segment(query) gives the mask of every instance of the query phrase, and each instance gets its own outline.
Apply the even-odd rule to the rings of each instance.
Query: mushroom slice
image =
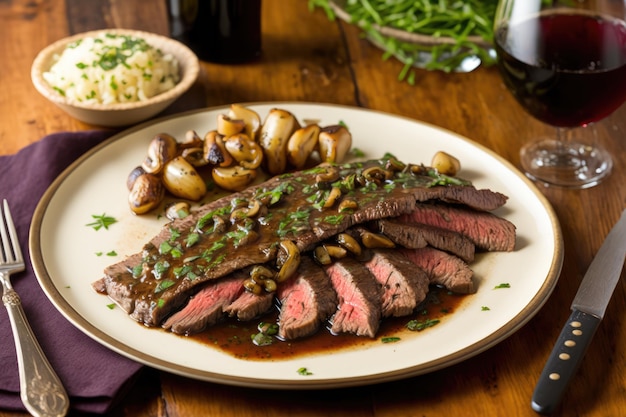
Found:
[[[232,119],[243,120],[245,124],[245,132],[251,140],[256,141],[259,131],[261,127],[261,119],[259,115],[254,111],[240,104],[232,104],[228,113],[228,116]]]
[[[181,156],[179,156],[166,164],[162,177],[164,185],[170,193],[178,197],[190,200],[197,201],[201,199],[206,193],[207,189],[204,181],[191,164]]]
[[[135,214],[145,214],[158,206],[164,198],[165,190],[160,178],[155,175],[145,173],[136,177],[129,194],[128,200],[130,208]]]
[[[203,148],[203,140],[198,134],[195,130],[189,130],[185,133],[185,137],[183,142],[179,142],[178,145],[179,152],[191,148]]]
[[[287,145],[289,138],[295,130],[300,127],[298,122],[293,114],[288,111],[274,108],[270,110],[261,128],[260,135],[260,144],[263,149],[264,153],[265,164],[268,172],[273,175],[284,173],[286,169],[287,161]]]
[[[442,151],[438,151],[433,157],[431,162],[431,166],[436,169],[440,173],[445,175],[454,176],[457,174],[461,167],[460,162],[457,158],[447,153]]]
[[[373,232],[366,231],[361,234],[361,240],[364,246],[371,249],[378,248],[395,248],[395,243],[391,240],[385,236],[381,234],[371,233]]]
[[[204,156],[204,150],[201,146],[197,148],[187,148],[183,150],[181,156],[191,164],[195,167],[201,167],[207,165],[208,163]]]
[[[243,132],[246,126],[244,120],[240,119],[232,118],[228,116],[223,114],[219,114],[217,118],[217,131],[220,135],[227,136],[237,134]]]
[[[204,140],[204,159],[213,165],[224,167],[232,165],[233,159],[226,149],[224,143],[223,136],[219,134],[216,130],[206,133]]]
[[[314,258],[319,264],[324,265],[328,265],[332,263],[333,262],[327,249],[324,245],[321,245],[314,248]]]
[[[301,169],[305,167],[307,161],[318,144],[318,139],[321,128],[316,123],[296,130],[290,137],[287,144],[287,158],[289,163],[296,169]]]
[[[216,167],[212,169],[212,178],[217,185],[223,189],[230,191],[240,191],[246,188],[256,177],[256,170],[252,169],[248,169],[241,166],[234,166],[230,167]]]
[[[152,140],[149,146],[147,156],[141,166],[146,173],[157,174],[161,172],[165,164],[177,156],[177,142],[175,138],[168,134],[162,133],[156,135]]]
[[[227,137],[224,143],[226,150],[242,167],[250,169],[255,169],[259,167],[263,158],[263,151],[259,144],[250,139],[246,134],[242,134],[238,134]]]
[[[280,269],[275,278],[276,282],[283,282],[290,278],[298,269],[301,259],[300,251],[294,242],[289,240],[282,240],[279,244],[280,249],[284,252],[285,258],[281,261]]]
[[[334,125],[323,128],[320,133],[318,140],[320,156],[323,162],[339,163],[342,162],[352,145],[352,136],[348,129],[340,125]]]
[[[129,191],[132,190],[133,186],[135,182],[138,177],[144,174],[146,174],[145,170],[140,166],[136,166],[128,175],[126,184]]]
[[[191,212],[191,208],[189,203],[185,201],[174,202],[166,205],[165,210],[166,217],[170,220],[182,219],[188,216]]]
[[[347,233],[341,233],[337,235],[337,242],[344,248],[350,252],[355,255],[360,256],[362,252],[362,248],[356,239]]]

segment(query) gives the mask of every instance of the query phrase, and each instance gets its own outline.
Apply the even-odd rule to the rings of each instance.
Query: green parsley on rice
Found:
[[[173,88],[180,81],[178,63],[173,56],[164,54],[147,43],[144,39],[131,36],[104,33],[95,37],[87,37],[68,45],[61,55],[57,56],[50,70],[43,74],[44,79],[60,94],[74,102],[111,104],[142,101]]]

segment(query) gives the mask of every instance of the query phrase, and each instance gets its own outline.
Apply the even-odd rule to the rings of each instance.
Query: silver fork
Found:
[[[23,310],[20,298],[13,288],[9,278],[12,273],[23,271],[25,266],[16,231],[9,209],[7,201],[3,199],[3,206],[0,210],[0,279],[3,290],[2,300],[8,312],[16,346],[22,401],[29,412],[35,416],[65,416],[69,407],[69,398],[60,380],[50,365],[34,335]]]

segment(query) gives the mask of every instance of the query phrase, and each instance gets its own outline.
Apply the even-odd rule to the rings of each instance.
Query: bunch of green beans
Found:
[[[429,70],[454,71],[468,57],[478,57],[484,65],[494,64],[494,57],[485,45],[493,42],[493,23],[497,0],[346,0],[343,8],[351,16],[351,22],[359,25],[367,36],[384,50],[384,59],[394,56],[406,65],[398,77],[411,83],[413,79],[410,69],[414,64]],[[388,27],[416,34],[435,37],[446,37],[455,40],[450,44],[422,45],[382,35],[374,26]],[[334,19],[334,14],[328,0],[308,0],[311,8],[319,7],[326,11],[329,19]],[[469,37],[481,37],[485,42],[481,46],[469,39]]]

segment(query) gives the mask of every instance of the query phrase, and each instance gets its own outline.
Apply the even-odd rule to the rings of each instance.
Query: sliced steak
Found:
[[[370,258],[364,264],[376,279],[383,289],[382,302],[382,317],[400,317],[408,315],[425,299],[429,289],[429,280],[425,273],[398,251],[391,249],[378,249],[373,251]]]
[[[209,326],[214,325],[224,318],[223,309],[230,304],[241,295],[244,289],[243,282],[246,276],[243,274],[236,273],[231,276],[218,281],[210,282],[205,286],[196,294],[190,298],[186,306],[168,318],[163,324],[163,328],[168,329],[177,334],[192,334],[200,332]]]
[[[416,223],[404,223],[393,220],[379,220],[374,222],[379,232],[390,238],[393,242],[406,248],[415,249],[429,246],[449,252],[458,256],[465,261],[469,262],[473,261],[475,252],[475,245],[471,240],[457,232],[434,226]]]
[[[508,197],[500,193],[485,189],[476,189],[471,186],[437,186],[429,188],[431,193],[430,198],[423,198],[427,192],[417,194],[417,201],[421,202],[432,201],[440,201],[448,203],[459,204],[464,205],[473,209],[481,211],[492,211],[504,205],[508,199]]]
[[[290,340],[304,337],[314,334],[330,317],[337,309],[337,296],[325,271],[308,257],[303,256],[297,274],[288,281],[280,285],[277,294],[280,304],[280,311],[278,320],[279,328],[278,336],[283,339]]]
[[[230,317],[235,317],[241,321],[250,321],[268,312],[274,306],[274,294],[266,292],[258,295],[248,291],[245,291],[236,299],[232,303],[225,307],[223,311]]]
[[[433,186],[433,179],[426,169],[413,172],[397,172],[383,183],[376,177],[365,177],[366,169],[385,167],[385,159],[332,166],[327,165],[304,171],[278,176],[263,183],[204,205],[194,214],[170,223],[144,247],[143,251],[105,269],[103,278],[93,285],[95,289],[106,294],[136,320],[148,326],[157,326],[168,316],[182,307],[191,294],[207,281],[226,276],[236,270],[252,265],[270,262],[276,258],[278,242],[285,239],[294,240],[301,252],[312,249],[318,242],[342,231],[353,225],[383,218],[393,217],[412,212],[417,202],[435,200],[465,204],[480,210],[497,208],[506,202],[506,196],[487,190],[478,190],[471,186]],[[332,184],[338,184],[342,194],[331,207],[323,207],[329,200],[329,184],[318,182],[318,175],[327,171],[337,171],[341,177]],[[257,216],[239,217],[242,202],[253,207],[257,202],[264,207]],[[358,209],[351,211],[338,211],[343,198],[349,198],[358,201]]]
[[[383,292],[381,287],[374,277],[364,265],[351,258],[344,258],[324,267],[338,296],[338,306],[337,310],[330,320],[331,324],[331,332],[335,334],[344,333],[351,333],[361,336],[368,336],[374,339],[380,324]]]
[[[434,248],[427,247],[419,249],[400,249],[400,252],[405,255],[408,259],[425,272],[429,279],[431,284],[440,285],[455,293],[464,294],[474,293],[476,290],[473,280],[473,272],[465,262],[458,258],[445,252]]]
[[[399,220],[408,223],[415,222],[447,229],[461,234],[467,237],[479,248],[490,251],[514,251],[516,234],[515,226],[507,220],[488,212],[478,211],[466,208],[441,204],[417,204],[415,210],[411,213],[400,216]]]

